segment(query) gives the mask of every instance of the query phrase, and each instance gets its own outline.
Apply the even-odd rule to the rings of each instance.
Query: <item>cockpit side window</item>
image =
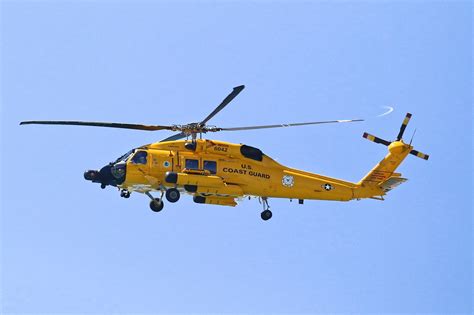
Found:
[[[147,164],[147,152],[145,151],[139,151],[135,153],[135,154],[131,160],[132,163],[137,164]]]

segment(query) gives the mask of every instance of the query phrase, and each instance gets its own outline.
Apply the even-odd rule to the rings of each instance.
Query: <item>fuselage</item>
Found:
[[[259,149],[244,145],[212,140],[197,140],[194,144],[189,141],[181,141],[159,142],[143,146],[136,149],[128,156],[110,166],[113,174],[114,169],[122,169],[126,165],[126,172],[123,181],[119,180],[116,184],[119,188],[141,192],[153,190],[163,190],[170,187],[197,186],[195,193],[230,197],[257,196],[298,199],[315,199],[345,201],[350,200],[356,197],[354,192],[357,187],[354,183],[299,170],[282,165],[263,153]],[[177,174],[178,179],[170,182],[166,176],[170,174]]]

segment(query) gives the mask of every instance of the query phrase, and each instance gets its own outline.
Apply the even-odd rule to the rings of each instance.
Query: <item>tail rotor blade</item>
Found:
[[[411,150],[410,153],[411,154],[416,156],[425,160],[428,160],[429,159],[429,155],[423,153],[416,150]]]
[[[363,137],[370,141],[388,146],[390,145],[390,142],[372,135],[365,132],[363,135]]]
[[[405,118],[400,128],[400,129],[399,133],[397,137],[397,141],[400,141],[402,139],[404,131],[405,131],[406,127],[410,120],[412,115],[411,113],[407,113]]]

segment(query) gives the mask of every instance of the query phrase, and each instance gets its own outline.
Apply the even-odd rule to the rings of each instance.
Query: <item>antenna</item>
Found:
[[[413,139],[415,135],[417,129],[415,128],[414,132],[413,133],[410,141],[409,144],[411,146]]]

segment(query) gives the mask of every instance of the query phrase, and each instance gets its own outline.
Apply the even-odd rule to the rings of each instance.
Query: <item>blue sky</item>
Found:
[[[1,8],[1,309],[2,313],[439,313],[470,313],[472,309],[472,6],[471,2],[263,2],[44,1],[2,1]],[[215,134],[216,139],[253,145],[285,165],[357,182],[386,154],[386,148],[362,139],[363,131],[394,140],[406,111],[414,114],[405,136],[408,140],[416,127],[415,148],[432,155],[428,162],[410,156],[399,169],[409,181],[390,193],[385,201],[365,200],[346,203],[307,201],[303,206],[284,200],[270,200],[274,218],[264,223],[260,218],[261,207],[256,200],[244,201],[235,208],[197,205],[188,197],[156,214],[149,210],[147,197],[136,194],[124,201],[113,188],[104,190],[82,179],[83,170],[98,168],[134,147],[163,139],[170,134],[95,128],[40,126],[18,126],[19,121],[34,119],[94,120],[152,124],[187,123],[203,119],[236,85],[245,84],[247,88],[211,122],[222,127],[334,119],[367,118],[363,123]],[[394,113],[377,119],[384,106],[394,106]]]

